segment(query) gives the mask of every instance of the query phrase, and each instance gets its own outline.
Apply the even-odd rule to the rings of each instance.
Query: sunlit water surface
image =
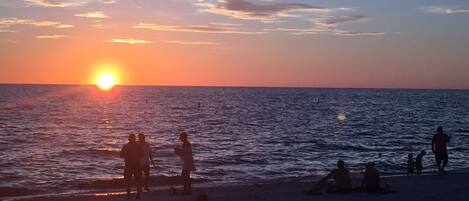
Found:
[[[390,90],[368,89],[301,89],[279,88],[217,88],[195,87],[118,87],[108,92],[103,92],[92,86],[0,85],[0,187],[24,187],[41,189],[67,190],[81,188],[78,184],[100,180],[107,180],[121,176],[124,161],[119,158],[119,151],[130,133],[144,133],[151,144],[159,169],[153,169],[153,175],[173,176],[179,174],[181,163],[172,150],[178,145],[177,132],[184,130],[189,132],[198,171],[194,174],[194,178],[207,182],[251,182],[298,178],[311,178],[333,168],[336,160],[343,159],[351,170],[360,171],[366,161],[375,161],[382,172],[400,173],[404,171],[407,154],[425,150],[430,153],[431,138],[436,126],[443,126],[451,137],[449,170],[460,170],[469,166],[469,92],[453,90]],[[433,157],[429,153],[424,159],[425,171],[434,170]]]

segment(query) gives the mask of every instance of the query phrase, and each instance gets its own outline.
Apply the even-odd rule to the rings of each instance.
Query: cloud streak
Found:
[[[33,38],[40,39],[59,39],[67,37],[66,35],[38,35],[40,36],[36,36]]]
[[[147,23],[140,23],[134,26],[133,27],[133,28],[140,29],[145,29],[157,31],[183,32],[207,33],[211,33],[232,34],[262,34],[266,32],[248,31],[244,31],[238,28],[234,27],[228,27],[209,25],[192,25],[182,26],[166,25]]]
[[[105,41],[103,42],[112,43],[119,43],[135,45],[136,44],[148,44],[152,43],[151,41],[138,39],[130,38],[126,38],[128,39],[113,39]]]
[[[108,16],[102,12],[100,11],[93,11],[95,12],[90,12],[78,14],[75,14],[76,17],[94,18],[101,19],[105,19],[110,17]]]
[[[465,13],[469,13],[469,7],[455,7],[437,6],[426,6],[428,7],[424,7],[421,9],[429,13],[444,14],[452,14]]]
[[[65,28],[69,28],[73,27],[73,25],[67,24],[61,23],[63,22],[54,21],[42,20],[28,19],[24,19],[12,17],[8,17],[10,18],[0,18],[0,29],[8,29],[12,27],[12,26],[25,25],[40,27],[47,27],[60,28],[58,29]]]
[[[163,42],[167,43],[182,45],[217,45],[221,44],[216,42],[202,41],[176,41],[172,40],[174,41],[165,41]]]
[[[321,34],[326,35],[349,36],[361,36],[384,35],[387,33],[381,32],[377,32],[355,31],[351,31],[340,28],[341,25],[345,23],[358,22],[365,22],[369,20],[369,18],[365,16],[359,15],[349,15],[347,16],[330,16],[318,18],[310,19],[311,25],[313,25],[309,28],[300,29],[302,28],[282,28],[270,29],[270,31],[278,31],[287,32],[293,35],[312,35]]]
[[[91,2],[99,2],[105,4],[109,4],[116,3],[116,1],[114,0],[23,0],[27,5],[34,6],[42,7],[55,8],[60,8],[77,7],[82,6]]]
[[[273,2],[265,3],[253,3],[246,0],[222,0],[218,2],[218,4],[208,2],[205,0],[199,0],[195,5],[200,8],[202,12],[206,12],[210,13],[223,15],[228,16],[239,19],[250,20],[259,20],[265,22],[272,22],[276,20],[281,17],[300,17],[292,13],[296,12],[317,13],[329,13],[338,10],[347,8],[332,9],[328,8],[320,7],[302,3]]]
[[[70,7],[80,6],[86,3],[88,2],[86,1],[74,0],[76,1],[70,0],[55,1],[49,0],[23,0],[29,5],[43,7],[59,8],[63,8]]]

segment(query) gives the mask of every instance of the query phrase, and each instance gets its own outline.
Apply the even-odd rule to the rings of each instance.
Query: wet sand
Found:
[[[181,195],[171,196],[169,189],[157,190],[143,194],[140,200],[145,201],[195,201],[200,194],[206,194],[209,201],[299,201],[308,200],[331,201],[401,201],[409,200],[414,201],[438,201],[442,200],[455,201],[465,201],[469,200],[469,173],[451,173],[448,175],[442,176],[432,175],[405,177],[407,176],[396,176],[383,178],[382,183],[388,183],[395,193],[379,194],[358,193],[340,194],[305,195],[302,191],[311,187],[312,182],[288,182],[268,184],[240,185],[225,185],[210,187],[194,187],[194,192],[192,196],[185,196]],[[97,200],[102,201],[127,200],[124,194],[113,194],[101,193],[103,194],[66,196],[56,197],[40,197],[25,199],[21,200],[36,201],[92,201]],[[354,186],[359,185],[359,181],[354,179]],[[134,196],[131,200],[137,200]]]

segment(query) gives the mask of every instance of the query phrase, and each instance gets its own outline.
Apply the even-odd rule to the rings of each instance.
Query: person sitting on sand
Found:
[[[444,169],[448,162],[447,144],[451,141],[448,135],[443,132],[443,128],[441,126],[437,128],[437,133],[433,135],[432,142],[432,152],[433,152],[435,156],[435,160],[437,164],[438,169],[438,173],[439,175],[444,174],[446,173]]]
[[[313,188],[305,193],[310,194],[318,194],[320,193],[322,189],[324,189],[329,193],[345,193],[352,192],[352,186],[351,177],[349,171],[345,168],[345,164],[344,161],[340,160],[338,161],[337,162],[337,169],[332,170],[329,174],[320,180],[317,184],[312,187]],[[333,178],[334,182],[332,184],[330,183],[326,183],[327,180]]]
[[[140,160],[143,156],[143,151],[140,145],[136,141],[136,137],[134,134],[130,134],[128,138],[128,143],[124,145],[120,152],[120,157],[125,159],[124,176],[124,180],[126,184],[127,195],[127,199],[131,199],[131,186],[132,178],[133,176],[137,187],[137,192],[136,197],[139,198],[142,190],[141,181],[140,183],[141,177],[141,173]]]
[[[150,191],[148,186],[150,174],[150,162],[154,167],[155,165],[151,152],[151,149],[149,143],[145,141],[145,135],[141,133],[139,134],[138,135],[138,141],[143,151],[143,156],[140,161],[140,163],[144,177],[143,183],[146,191]]]
[[[191,188],[191,182],[190,175],[191,171],[195,171],[196,169],[192,153],[192,147],[189,141],[188,140],[188,136],[186,132],[181,132],[179,136],[179,140],[183,143],[181,148],[179,147],[175,148],[175,152],[181,159],[183,163],[183,165],[181,175],[183,181],[184,189],[184,194],[188,194],[189,195],[192,193]]]
[[[426,155],[426,153],[423,149],[416,157],[415,162],[415,167],[417,176],[421,176],[419,175],[421,174],[423,169],[422,160],[424,155]]]
[[[412,176],[414,171],[414,163],[413,156],[412,154],[408,154],[407,167],[407,176]]]
[[[361,188],[365,190],[369,193],[377,193],[381,191],[380,182],[380,176],[379,171],[375,168],[375,164],[372,162],[368,162],[370,163],[367,163],[363,179],[361,184]]]

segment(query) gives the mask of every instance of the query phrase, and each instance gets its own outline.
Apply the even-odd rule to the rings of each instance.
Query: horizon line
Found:
[[[423,88],[425,87],[420,88],[416,88],[408,87],[410,88],[394,87],[342,87],[344,86],[338,87],[324,87],[316,86],[318,87],[310,86],[267,86],[245,85],[160,85],[154,84],[156,85],[146,84],[119,84],[114,87],[199,87],[222,88],[280,88],[303,89],[378,89],[401,90],[460,90],[464,91],[469,90],[469,88]],[[94,84],[82,84],[60,83],[38,83],[16,82],[0,82],[0,85],[54,85],[77,86],[97,86]]]

